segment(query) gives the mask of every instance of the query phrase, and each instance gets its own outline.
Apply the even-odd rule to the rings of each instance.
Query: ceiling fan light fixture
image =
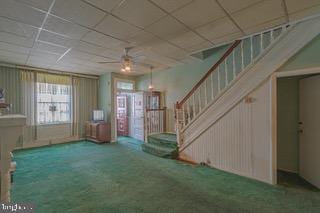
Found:
[[[131,71],[131,67],[128,65],[126,65],[124,69],[126,70],[124,71]]]
[[[121,72],[125,72],[126,70],[126,69],[122,67],[121,70]]]
[[[154,88],[154,87],[151,83],[148,88],[149,90],[153,90]]]

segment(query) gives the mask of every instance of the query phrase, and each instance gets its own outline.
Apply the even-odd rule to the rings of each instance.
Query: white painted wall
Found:
[[[265,182],[272,183],[273,179],[272,168],[272,118],[271,92],[272,84],[271,80],[270,79],[248,96],[254,101],[248,104],[244,99],[234,107],[221,118],[212,125],[191,143],[181,154],[182,157],[199,163],[206,162],[209,166],[248,177],[260,180]]]

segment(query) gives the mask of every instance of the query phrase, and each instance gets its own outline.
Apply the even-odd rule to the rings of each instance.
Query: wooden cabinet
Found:
[[[86,125],[86,138],[87,140],[92,141],[98,143],[110,142],[111,140],[111,129],[110,124],[103,122],[87,122]]]

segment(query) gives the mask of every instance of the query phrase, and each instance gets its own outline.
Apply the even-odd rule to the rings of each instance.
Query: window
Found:
[[[48,124],[63,123],[70,122],[71,118],[71,112],[70,108],[71,102],[71,87],[68,85],[53,84],[43,83],[38,82],[37,85],[37,124]]]
[[[133,90],[134,88],[134,84],[133,82],[117,81],[117,89],[128,90]]]

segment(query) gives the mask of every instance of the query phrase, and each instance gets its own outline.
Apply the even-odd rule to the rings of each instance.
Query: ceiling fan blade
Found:
[[[149,68],[153,66],[151,65],[146,63],[134,61],[134,65],[136,65]]]
[[[122,63],[119,61],[112,61],[110,62],[97,62],[100,64],[109,64],[118,63]]]
[[[145,55],[140,55],[138,56],[133,56],[132,58],[135,60],[143,60],[147,58]]]

